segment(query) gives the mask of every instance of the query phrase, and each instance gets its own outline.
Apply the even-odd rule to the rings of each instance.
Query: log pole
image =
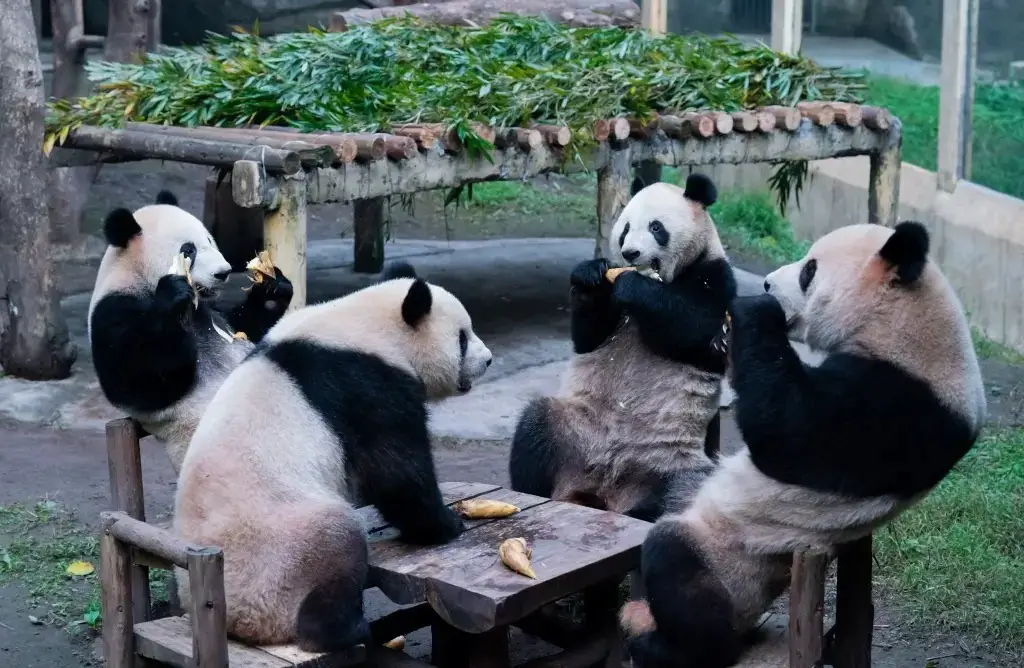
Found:
[[[382,271],[384,262],[385,212],[387,197],[376,197],[367,199],[358,199],[353,202],[354,236],[354,259],[353,270],[357,273],[367,273],[376,274]]]
[[[264,218],[264,240],[273,262],[291,282],[293,287],[293,297],[288,310],[296,310],[305,305],[307,292],[306,263],[307,229],[307,183],[305,174],[301,172],[294,176],[280,179],[278,187],[275,206]]]
[[[598,169],[597,206],[598,227],[595,243],[595,257],[603,257],[608,253],[607,244],[612,228],[629,200],[631,181],[630,177],[631,157],[631,148],[626,144],[620,147],[616,146],[611,150],[608,164]]]
[[[868,212],[869,222],[894,227],[898,221],[901,167],[901,128],[899,122],[895,121],[888,131],[887,140],[880,150],[870,155],[869,187],[869,201]]]

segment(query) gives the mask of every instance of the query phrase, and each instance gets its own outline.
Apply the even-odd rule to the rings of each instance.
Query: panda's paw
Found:
[[[605,275],[611,265],[607,259],[601,258],[580,262],[573,270],[570,277],[570,283],[572,287],[591,290],[603,287],[611,288],[611,284],[605,280]]]
[[[293,297],[293,285],[282,272],[279,268],[275,267],[275,278],[266,277],[259,283],[254,283],[250,290],[249,299],[254,301],[268,311],[284,312],[288,307]]]
[[[732,330],[741,332],[748,331],[756,331],[762,334],[771,332],[785,334],[787,329],[786,316],[782,306],[776,298],[769,294],[761,294],[756,296],[735,298],[729,308]]]
[[[439,512],[435,520],[431,522],[418,522],[402,528],[401,533],[402,540],[409,543],[421,545],[437,545],[449,542],[461,535],[466,528],[461,517],[445,505]]]
[[[167,274],[160,278],[155,289],[154,298],[157,307],[161,310],[169,311],[177,315],[188,314],[194,306],[195,292],[193,287],[185,276],[176,274]]]

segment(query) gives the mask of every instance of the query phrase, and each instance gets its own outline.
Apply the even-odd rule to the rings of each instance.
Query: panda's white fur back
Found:
[[[175,505],[174,532],[192,543],[219,545],[224,551],[229,633],[256,644],[296,642],[310,651],[326,651],[362,641],[368,629],[361,609],[367,567],[365,530],[352,502],[371,503],[409,541],[444,542],[462,531],[461,519],[443,504],[434,474],[424,401],[467,390],[492,361],[489,350],[472,331],[472,323],[462,304],[449,292],[421,281],[410,266],[400,263],[386,272],[379,283],[341,298],[288,313],[218,389],[193,436],[180,476]],[[179,592],[187,599],[187,575],[179,572]]]

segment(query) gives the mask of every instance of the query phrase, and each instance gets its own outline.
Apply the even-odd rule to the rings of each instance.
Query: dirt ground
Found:
[[[0,510],[18,503],[30,509],[55,504],[72,511],[63,530],[87,542],[94,534],[99,513],[107,508],[109,496],[105,443],[101,432],[74,428],[61,430],[18,424],[0,424]],[[48,583],[3,577],[4,562],[0,559],[0,666],[67,668],[96,665],[92,650],[95,634],[87,620],[95,585],[88,583]],[[537,199],[509,210],[481,215],[471,207],[456,213],[442,211],[440,195],[418,197],[412,214],[395,205],[392,209],[391,234],[397,238],[417,239],[593,236],[594,224],[591,183],[555,177],[537,180]],[[891,603],[883,600],[877,609],[874,661],[879,668],[991,668],[1013,665],[1004,658],[992,656],[970,639],[952,636],[923,622],[905,620]],[[114,206],[136,207],[151,202],[159,188],[171,188],[185,207],[199,215],[202,207],[205,170],[189,166],[152,164],[104,167],[91,192],[86,225],[89,231],[98,230],[103,216]],[[506,484],[507,441],[438,439],[436,457],[440,479]],[[984,365],[992,424],[1022,424],[1024,369],[986,359]],[[148,518],[158,520],[166,516],[173,500],[174,480],[164,452],[153,443],[144,443],[143,454]],[[351,238],[351,214],[348,205],[311,206],[309,232],[312,239]],[[65,295],[91,289],[93,267],[69,254],[62,264],[61,287]],[[0,556],[26,538],[24,525],[5,521],[0,513]],[[54,617],[46,595],[47,587],[65,587],[70,607],[63,618]],[[727,451],[737,448],[740,440],[730,416],[724,422],[723,447]],[[50,523],[32,524],[40,542],[53,537]],[[764,264],[741,255],[738,264],[754,271],[766,269]],[[417,636],[409,638],[413,650],[424,641]],[[42,558],[78,557],[37,553]]]

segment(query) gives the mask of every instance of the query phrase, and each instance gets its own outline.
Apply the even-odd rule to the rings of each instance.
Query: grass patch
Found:
[[[98,538],[82,530],[70,511],[54,501],[44,500],[31,505],[19,504],[0,506],[0,585],[15,584],[25,589],[31,616],[39,623],[50,624],[71,630],[94,627],[99,623],[99,587],[97,574],[73,577],[64,572],[70,563],[77,560],[87,561],[98,567]]]
[[[971,331],[973,344],[977,355],[982,358],[1001,362],[1006,364],[1019,365],[1024,365],[1024,355],[1017,351],[1011,348],[987,338],[978,328],[972,326]]]
[[[988,431],[961,463],[930,496],[891,525],[876,534],[876,554],[879,561],[878,576],[910,614],[941,624],[953,631],[981,635],[1006,649],[1019,651],[1024,645],[1024,513],[1024,428]]]
[[[975,103],[973,108],[971,181],[1015,197],[1024,198],[1024,86],[1003,84],[977,84],[975,88]],[[932,171],[937,169],[939,90],[938,86],[923,86],[904,79],[868,75],[865,82],[867,87],[864,97],[869,103],[886,107],[903,121],[902,160]]]
[[[784,264],[798,260],[805,255],[810,246],[809,242],[796,240],[790,223],[781,214],[773,198],[766,192],[743,193],[732,192],[721,194],[718,201],[709,209],[724,242],[745,252],[758,255],[775,264]]]

